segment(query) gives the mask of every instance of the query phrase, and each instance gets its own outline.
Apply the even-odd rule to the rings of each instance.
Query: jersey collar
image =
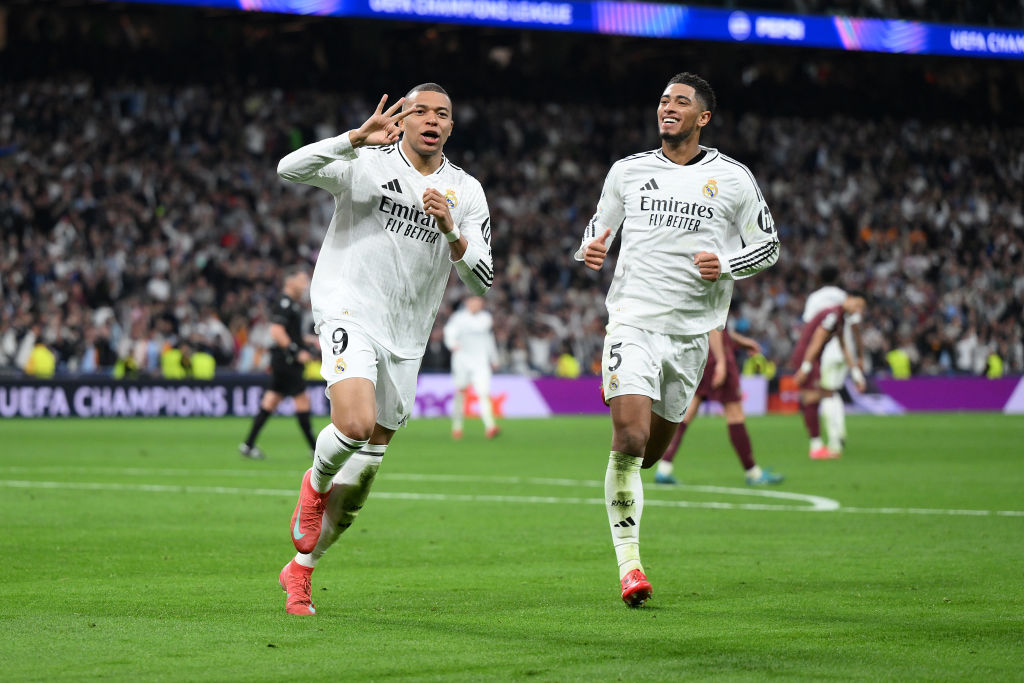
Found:
[[[718,156],[718,150],[715,148],[706,147],[700,144],[699,149],[700,151],[695,159],[682,166],[700,166],[708,163]],[[677,166],[680,166],[667,157],[661,148],[658,148],[655,155],[659,159],[666,163]]]
[[[405,154],[400,141],[395,143],[400,157],[406,165],[415,170],[415,168]],[[442,161],[440,165],[431,175],[437,175],[445,168],[448,162],[446,157],[442,152]]]

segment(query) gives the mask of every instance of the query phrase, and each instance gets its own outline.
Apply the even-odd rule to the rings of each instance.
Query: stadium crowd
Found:
[[[159,374],[163,348],[205,349],[221,367],[248,373],[266,366],[269,304],[278,294],[283,266],[313,262],[334,205],[330,196],[284,183],[276,177],[276,161],[293,148],[356,126],[372,107],[365,97],[265,90],[235,92],[208,85],[181,87],[129,84],[100,89],[86,80],[52,80],[0,85],[0,101],[15,103],[0,118],[0,303],[0,368],[26,370],[39,343],[51,351],[58,371],[100,372],[119,364],[119,372]],[[871,370],[887,371],[886,354],[899,348],[918,373],[984,373],[990,354],[997,353],[1007,374],[1024,372],[1024,128],[879,119],[771,117],[722,111],[704,140],[752,166],[772,208],[785,250],[778,266],[737,288],[732,324],[761,340],[770,359],[785,359],[798,333],[804,296],[816,286],[815,274],[825,262],[839,264],[845,285],[867,290],[874,298],[865,334]],[[593,275],[570,257],[595,204],[609,161],[654,146],[652,107],[591,108],[582,104],[530,104],[458,98],[452,158],[479,177],[488,194],[493,226],[497,281],[489,297],[505,372],[552,373],[560,355],[571,354],[586,372],[596,371],[605,318],[603,299],[612,269]],[[465,292],[453,277],[424,366],[427,370],[447,367],[439,330]]]
[[[782,365],[798,335],[803,302],[823,264],[839,265],[845,285],[874,295],[865,331],[869,370],[883,373],[902,364],[919,373],[1024,373],[1024,133],[1018,114],[1024,103],[1024,73],[990,63],[815,52],[758,54],[690,43],[523,32],[493,32],[382,23],[340,24],[318,19],[152,7],[105,12],[88,5],[56,9],[30,4],[13,5],[6,15],[8,47],[0,51],[0,202],[0,374],[63,372],[160,375],[167,348],[185,361],[199,350],[222,371],[253,372],[265,368],[269,339],[268,304],[277,298],[285,266],[314,261],[333,208],[330,195],[279,180],[276,162],[295,147],[358,126],[375,104],[382,82],[440,80],[453,91],[456,127],[447,153],[483,183],[492,214],[496,283],[489,296],[504,371],[531,374],[597,370],[611,267],[595,274],[571,259],[613,160],[656,146],[655,94],[676,63],[709,75],[723,103],[701,140],[750,166],[768,200],[784,245],[778,265],[737,287],[731,324],[760,340],[769,358]],[[917,1],[792,0],[794,11],[832,11],[843,5],[913,18]],[[466,293],[453,276],[423,363],[426,370],[447,370],[441,327]],[[1020,3],[953,3],[964,12],[1010,11]],[[378,70],[346,69],[353,59],[371,60]],[[412,49],[386,50],[393,41]]]

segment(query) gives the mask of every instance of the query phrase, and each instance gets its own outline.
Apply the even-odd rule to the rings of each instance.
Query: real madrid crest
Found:
[[[450,209],[454,209],[458,204],[458,200],[456,196],[455,190],[450,188],[445,191],[445,198],[448,205]]]
[[[335,372],[338,374],[344,373],[346,371],[347,367],[343,358],[341,357],[337,357],[335,365]]]
[[[716,179],[709,179],[703,188],[703,194],[705,197],[710,199],[715,197],[718,193],[718,188]]]
[[[610,376],[609,385],[609,389],[613,391],[617,390],[619,387],[619,380],[616,373]]]

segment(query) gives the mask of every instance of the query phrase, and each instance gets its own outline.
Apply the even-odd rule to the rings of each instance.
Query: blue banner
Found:
[[[1024,59],[1024,30],[944,25],[913,21],[785,14],[633,2],[518,0],[163,0],[163,4],[173,4],[296,14],[369,18],[545,30],[558,30],[611,35],[798,46],[857,51],[1011,59]],[[130,2],[150,2],[154,0],[126,0]]]

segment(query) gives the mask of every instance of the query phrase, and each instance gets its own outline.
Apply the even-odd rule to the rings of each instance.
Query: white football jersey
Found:
[[[846,298],[846,292],[842,288],[832,285],[827,285],[816,290],[809,294],[805,302],[805,307],[802,316],[803,323],[809,322],[819,313],[824,309],[842,305]]]
[[[846,291],[839,287],[832,285],[826,285],[812,292],[806,299],[802,319],[805,323],[810,321],[823,310],[842,305],[847,297]],[[852,327],[862,322],[862,316],[858,314],[852,314],[846,317],[846,323],[843,329],[843,342],[848,350],[855,359],[858,352],[853,334]],[[829,354],[838,357],[842,357],[839,338],[834,336],[827,343]],[[845,356],[842,361],[845,363]]]
[[[390,352],[401,358],[422,357],[452,266],[449,244],[432,218],[423,212],[422,195],[427,188],[435,188],[447,197],[452,217],[468,244],[464,257],[454,264],[459,275],[473,293],[484,294],[493,283],[489,214],[484,192],[477,180],[445,158],[436,172],[424,177],[413,167],[398,144],[354,149],[346,133],[299,148],[282,159],[277,169],[282,178],[323,188],[335,196],[335,209],[314,269],[310,290],[314,321],[352,322]]]
[[[492,332],[493,324],[492,315],[486,311],[471,313],[463,308],[453,314],[443,329],[445,346],[453,353],[453,358],[458,357],[460,361],[475,366],[487,366],[497,361],[496,343]]]
[[[613,231],[606,243],[610,245],[621,227],[622,241],[614,276],[606,300],[610,323],[617,322],[659,333],[694,335],[725,326],[735,280],[749,277],[777,262],[779,243],[771,214],[749,169],[713,148],[702,147],[697,160],[681,166],[672,161],[659,149],[632,155],[616,162],[608,172],[596,212],[588,225],[575,259],[582,260],[585,247],[608,228]],[[713,283],[702,279],[692,260],[701,250],[719,255],[722,277]]]

